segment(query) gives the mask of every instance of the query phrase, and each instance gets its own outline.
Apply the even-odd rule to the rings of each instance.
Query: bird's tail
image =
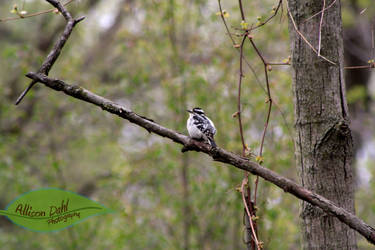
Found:
[[[212,147],[216,148],[217,146],[213,138],[208,137],[209,142]]]

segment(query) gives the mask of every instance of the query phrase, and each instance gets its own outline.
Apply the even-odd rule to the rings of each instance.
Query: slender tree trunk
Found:
[[[345,96],[345,88],[343,72],[343,50],[342,27],[340,1],[339,0],[331,7],[325,11],[321,23],[321,14],[305,22],[305,20],[323,9],[324,0],[288,0],[290,12],[299,30],[318,52],[319,44],[319,27],[322,22],[321,37],[321,54],[335,63],[335,65],[318,56],[301,37],[296,31],[291,18],[289,22],[291,42],[293,73],[293,86],[295,110],[296,144],[296,158],[300,173],[301,181],[303,186],[333,201],[338,205],[354,213],[354,184],[351,164],[353,156],[352,140]],[[355,232],[335,218],[325,213],[320,209],[303,202],[300,216],[302,220],[303,244],[303,249],[357,249]],[[329,6],[333,0],[325,0],[325,7]]]

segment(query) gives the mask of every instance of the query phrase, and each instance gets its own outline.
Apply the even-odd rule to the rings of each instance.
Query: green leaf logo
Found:
[[[7,206],[6,210],[0,210],[0,215],[3,215],[7,217],[14,223],[20,226],[34,231],[45,232],[57,231],[69,227],[82,221],[90,217],[113,212],[113,211],[100,204],[85,197],[72,192],[54,188],[47,188],[45,189],[33,190],[18,197]]]

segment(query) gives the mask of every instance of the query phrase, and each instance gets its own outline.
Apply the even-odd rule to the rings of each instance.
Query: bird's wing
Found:
[[[199,130],[203,132],[207,127],[207,123],[208,124],[206,120],[202,117],[197,115],[194,115],[193,117],[194,123],[192,124],[196,125]]]
[[[216,129],[212,121],[208,118],[206,119],[209,121],[209,125],[212,131],[213,135],[217,134],[216,133]]]
[[[194,125],[196,125],[199,130],[203,132],[205,135],[210,137],[213,138],[213,136],[216,132],[216,130],[212,122],[209,118],[205,117],[201,117],[201,116],[196,115],[194,116],[193,117],[194,121]]]

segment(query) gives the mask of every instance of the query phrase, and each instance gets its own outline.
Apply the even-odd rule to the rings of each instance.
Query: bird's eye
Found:
[[[193,111],[198,114],[204,115],[204,111],[200,108],[194,108]]]

